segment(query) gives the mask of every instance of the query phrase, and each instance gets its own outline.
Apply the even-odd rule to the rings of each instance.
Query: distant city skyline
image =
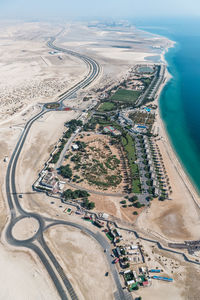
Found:
[[[135,17],[139,18],[144,17],[179,17],[186,16],[193,17],[200,16],[200,0],[169,0],[165,1],[155,0],[142,0],[138,1],[134,0],[103,0],[99,1],[87,0],[76,0],[72,1],[66,0],[59,0],[55,1],[49,0],[29,0],[31,1],[23,0],[0,0],[0,15],[2,19],[11,18],[15,19],[22,18],[66,18],[70,19],[93,18],[128,18]]]

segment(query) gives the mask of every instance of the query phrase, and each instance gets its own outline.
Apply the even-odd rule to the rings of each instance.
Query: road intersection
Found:
[[[13,246],[27,248],[37,254],[46,269],[54,284],[61,299],[69,299],[76,300],[78,299],[77,295],[62,268],[54,255],[45,242],[43,234],[46,229],[52,226],[59,225],[73,226],[85,232],[94,238],[100,245],[103,249],[111,247],[104,237],[89,230],[83,226],[74,223],[63,221],[46,218],[38,213],[29,212],[23,209],[18,198],[19,194],[16,187],[16,171],[19,158],[29,132],[34,122],[41,118],[45,114],[49,111],[43,106],[40,112],[29,120],[25,126],[14,150],[8,165],[6,176],[6,190],[7,198],[10,214],[10,218],[6,228],[6,241]],[[84,55],[82,55],[73,51],[61,48],[54,45],[55,37],[51,37],[47,44],[50,48],[76,57],[84,61],[88,67],[89,70],[87,75],[78,83],[77,83],[71,88],[59,97],[58,103],[62,103],[73,95],[78,91],[85,88],[90,84],[98,77],[100,70],[99,64],[94,60]],[[37,229],[25,239],[16,238],[13,233],[13,228],[25,219],[27,223],[30,220],[34,220],[37,225]],[[122,299],[126,299],[126,297],[120,283],[119,276],[111,261],[111,259],[107,253],[107,259],[114,279],[116,284],[118,298]]]

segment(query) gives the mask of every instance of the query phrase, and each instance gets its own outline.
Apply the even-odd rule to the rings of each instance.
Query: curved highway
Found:
[[[65,100],[70,97],[75,93],[82,88],[83,89],[87,87],[90,84],[96,79],[100,72],[100,65],[93,59],[85,55],[82,55],[71,50],[64,49],[56,46],[53,44],[55,40],[55,38],[53,37],[47,42],[47,46],[57,51],[73,56],[84,61],[88,67],[89,68],[89,72],[88,73],[81,81],[76,84],[70,89],[65,93],[60,96],[58,102],[62,103]]]
[[[28,134],[34,122],[48,112],[43,108],[41,112],[36,115],[27,122],[21,135],[13,152],[8,165],[6,176],[6,188],[7,200],[10,211],[10,219],[6,229],[6,238],[9,243],[14,246],[29,248],[37,254],[42,262],[54,283],[57,290],[62,300],[70,298],[74,300],[77,300],[78,298],[62,268],[59,264],[55,257],[46,244],[43,238],[43,232],[45,224],[45,218],[38,214],[25,211],[21,206],[18,199],[15,178],[16,180],[16,172],[17,164]],[[95,80],[99,74],[100,70],[99,64],[94,60],[84,55],[81,55],[75,52],[61,48],[56,47],[53,43],[56,38],[51,38],[47,45],[53,49],[72,55],[82,60],[87,64],[89,71],[87,75],[79,82],[77,83],[63,94],[61,96],[57,102],[62,102],[71,96],[79,90],[85,88]],[[13,237],[12,232],[13,226],[18,222],[25,217],[30,218],[35,218],[39,224],[39,228],[36,234],[32,238],[25,240],[18,240]],[[34,240],[38,240],[43,250],[34,244]]]
[[[70,282],[56,258],[46,243],[43,236],[43,232],[52,226],[59,225],[73,226],[85,232],[96,240],[103,249],[110,249],[110,246],[107,240],[99,234],[96,234],[83,226],[70,222],[50,219],[44,217],[39,214],[25,211],[21,206],[18,199],[15,179],[16,175],[17,164],[28,134],[34,122],[40,118],[45,114],[49,112],[44,108],[27,122],[13,152],[8,165],[6,176],[6,188],[7,200],[10,211],[10,218],[6,228],[6,239],[11,245],[19,247],[24,247],[33,251],[40,259],[47,271],[54,284],[61,299],[66,300],[71,298],[73,300],[79,300]],[[84,55],[82,55],[71,50],[67,50],[54,45],[55,38],[51,37],[47,44],[49,47],[57,51],[71,55],[85,62],[89,70],[86,76],[72,87],[60,96],[57,102],[61,103],[70,97],[79,90],[85,88],[95,80],[99,74],[100,70],[99,64],[94,60]],[[37,231],[31,238],[24,240],[18,240],[13,237],[12,230],[16,223],[24,218],[35,218],[40,226]],[[115,299],[123,300],[132,298],[130,296],[126,295],[121,286],[119,276],[114,265],[112,264],[109,252],[105,252],[110,269],[116,284],[117,291],[115,295]],[[144,239],[156,243],[158,247],[162,248],[164,250],[169,251],[171,250],[163,248],[157,241],[150,240],[143,238]],[[136,231],[132,231],[135,235],[139,237]],[[40,247],[33,243],[37,241]],[[171,252],[182,254],[172,250]],[[122,228],[120,229],[124,230],[126,229]]]

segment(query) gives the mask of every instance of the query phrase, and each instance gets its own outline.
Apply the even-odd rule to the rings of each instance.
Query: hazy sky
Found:
[[[6,18],[60,18],[58,17],[66,18],[86,18],[109,17],[113,18],[136,17],[159,17],[165,16],[170,17],[179,16],[200,16],[200,0],[97,0],[99,1],[91,0],[25,0],[0,0],[0,16]]]

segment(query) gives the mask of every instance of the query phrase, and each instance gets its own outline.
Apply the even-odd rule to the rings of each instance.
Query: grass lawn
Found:
[[[122,143],[127,154],[128,159],[132,177],[134,177],[136,174],[139,177],[139,173],[138,166],[135,162],[136,158],[135,149],[135,143],[133,138],[127,133],[125,138],[123,135],[122,139]],[[132,178],[132,192],[135,193],[141,193],[141,187],[139,178],[134,178]]]
[[[135,161],[136,158],[135,153],[135,147],[134,145],[135,143],[132,137],[128,134],[126,134],[126,137],[122,137],[122,142],[124,147],[127,152],[128,156],[128,159],[131,160]]]
[[[142,93],[139,91],[127,90],[123,89],[119,89],[110,99],[115,101],[126,102],[132,102],[130,103],[134,104],[140,95]]]
[[[136,180],[133,180],[132,184],[133,192],[138,194],[141,193],[141,187],[140,180],[138,179],[134,179]]]
[[[111,111],[115,109],[116,107],[116,105],[114,103],[110,102],[104,102],[106,103],[102,103],[99,108],[98,111],[102,112]]]

